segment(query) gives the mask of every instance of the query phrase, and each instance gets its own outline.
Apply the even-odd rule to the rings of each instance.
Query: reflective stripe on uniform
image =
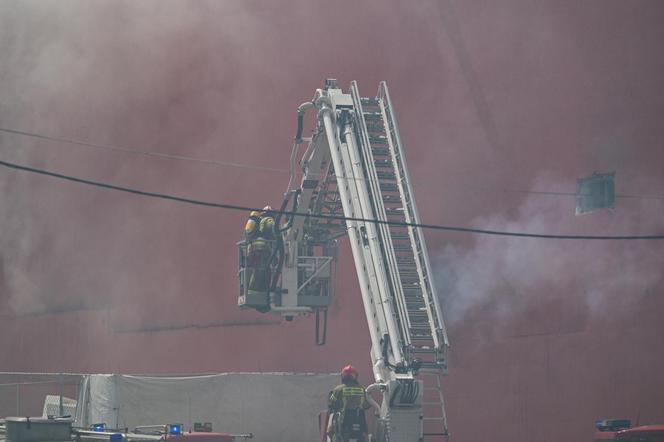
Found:
[[[361,387],[344,387],[342,391],[343,392],[343,396],[363,396],[364,394],[364,389]]]
[[[364,388],[360,387],[344,387],[342,390],[342,399],[343,409],[350,408],[363,408],[365,399],[365,392]]]
[[[269,248],[269,245],[267,241],[259,237],[251,241],[248,246],[248,252],[250,253],[253,251],[261,251]]]

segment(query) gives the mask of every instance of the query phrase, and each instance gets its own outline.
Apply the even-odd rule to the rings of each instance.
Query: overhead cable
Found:
[[[151,151],[95,143],[85,142],[68,138],[51,136],[20,130],[0,127],[0,131],[11,134],[31,137],[39,139],[74,145],[83,147],[124,153],[129,154],[160,158],[164,159],[186,161],[228,167],[233,167],[292,175],[291,171],[284,169],[241,163],[204,159],[193,157],[155,152]],[[344,177],[345,180],[364,181],[364,178],[348,177]]]
[[[75,145],[90,148],[113,151],[145,156],[202,163],[229,167],[233,167],[282,173],[288,174],[289,170],[261,166],[215,160],[202,159],[193,157],[155,152],[126,148],[103,144],[99,144],[86,142],[65,138],[49,136],[25,131],[0,127],[0,132],[31,137],[51,141]]]
[[[274,211],[280,215],[297,216],[320,219],[328,219],[355,222],[361,222],[444,231],[462,232],[491,235],[518,237],[552,239],[599,240],[659,240],[664,239],[664,235],[627,235],[619,236],[565,235],[541,234],[532,233],[511,232],[430,224],[371,219],[323,214],[309,214],[290,211]],[[80,178],[0,160],[0,165],[9,168],[52,177],[73,182],[134,194],[202,206],[249,212],[263,210],[259,208],[234,204],[218,203],[153,192],[144,191]]]
[[[91,143],[60,137],[49,136],[36,133],[19,130],[0,127],[0,132],[31,137],[46,140],[102,150],[106,150],[130,154],[154,157],[175,160],[187,161],[229,167],[233,167],[270,172],[274,172],[282,174],[290,174],[289,170],[249,164],[204,159],[186,156],[160,153],[156,152],[126,148],[102,144]],[[454,188],[454,189],[446,185],[445,190],[451,190],[464,192],[493,193],[513,193],[532,194],[554,196],[578,196],[573,192],[562,192],[499,188],[476,188],[472,187]],[[615,198],[646,199],[657,199],[664,200],[664,195],[615,195]],[[337,177],[337,179],[360,181],[365,181],[365,178],[351,177]]]

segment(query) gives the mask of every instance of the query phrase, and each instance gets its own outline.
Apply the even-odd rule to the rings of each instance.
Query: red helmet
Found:
[[[342,379],[353,378],[351,379],[357,380],[359,375],[358,371],[351,365],[350,364],[346,366],[341,370],[341,375]]]

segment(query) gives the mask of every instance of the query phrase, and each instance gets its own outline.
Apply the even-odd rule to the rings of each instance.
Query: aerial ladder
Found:
[[[375,383],[366,389],[370,392],[378,390],[382,395],[373,436],[374,440],[389,442],[412,442],[425,440],[444,440],[449,436],[439,375],[447,373],[449,345],[426,246],[414,198],[395,115],[386,83],[381,81],[376,97],[362,97],[354,81],[345,93],[337,85],[336,80],[327,79],[324,88],[316,90],[313,100],[301,104],[297,113],[297,132],[291,150],[291,175],[281,208],[276,214],[279,233],[271,245],[271,255],[266,268],[252,269],[245,240],[238,243],[240,265],[239,278],[240,289],[239,306],[279,314],[289,320],[298,315],[313,313],[316,317],[316,342],[323,345],[325,339],[328,309],[333,293],[334,271],[338,239],[348,234],[371,339],[371,358]],[[267,272],[268,287],[265,293],[250,292],[250,280],[256,271]],[[307,112],[315,112],[315,128],[310,138],[302,138],[304,117]],[[295,186],[297,157],[301,175],[299,186]],[[298,146],[308,140],[307,148],[300,157]]]

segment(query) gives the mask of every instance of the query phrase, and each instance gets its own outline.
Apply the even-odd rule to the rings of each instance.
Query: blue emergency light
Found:
[[[596,428],[600,431],[614,431],[622,429],[626,429],[631,427],[631,421],[628,419],[609,419],[605,420],[596,420]]]
[[[91,426],[91,430],[97,432],[104,432],[106,427],[106,424],[104,423],[96,423]]]
[[[173,435],[178,435],[182,434],[182,424],[168,424],[167,429],[168,434]]]

